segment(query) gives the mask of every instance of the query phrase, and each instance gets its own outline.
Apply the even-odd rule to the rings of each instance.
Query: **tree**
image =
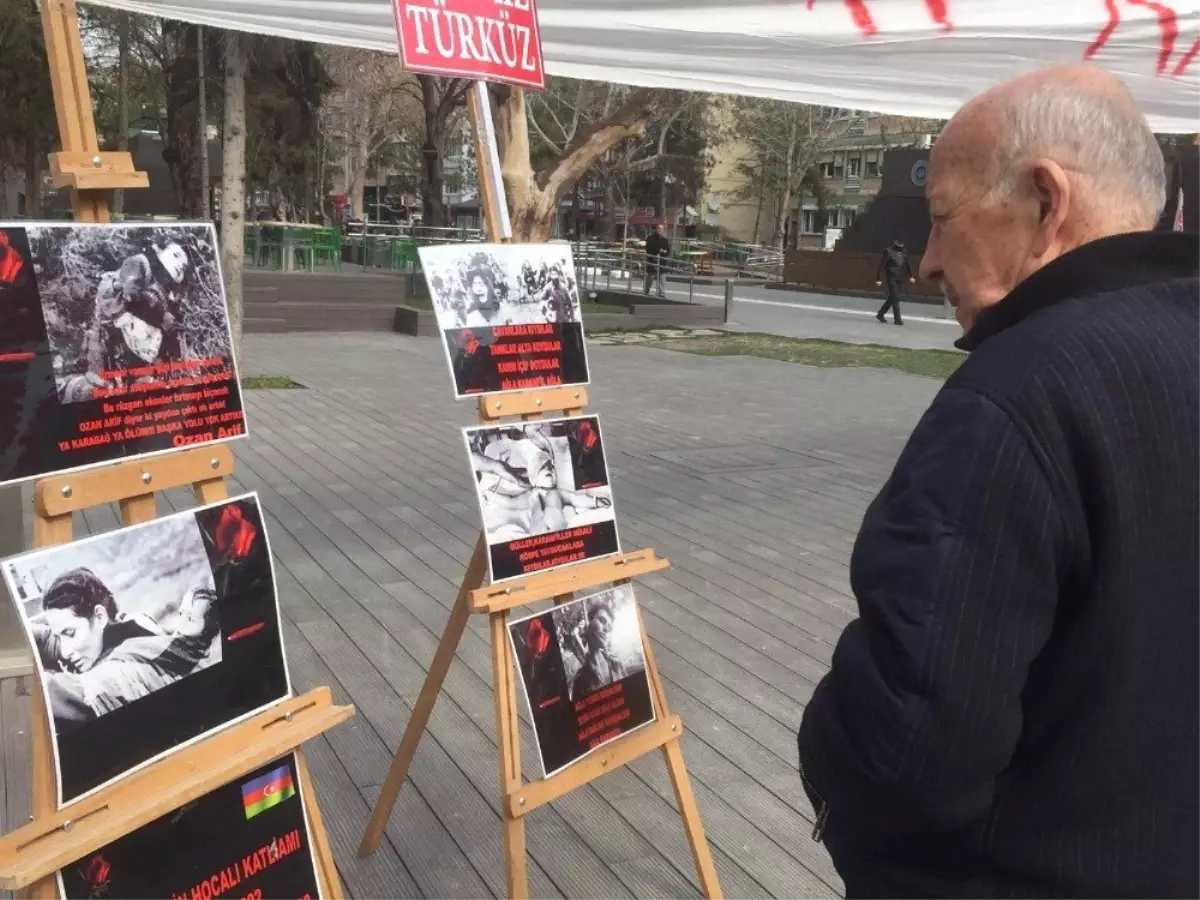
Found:
[[[530,131],[525,93],[517,88],[493,87],[491,96],[501,157],[501,169],[509,202],[514,241],[543,241],[549,239],[560,201],[604,155],[627,139],[645,136],[647,121],[665,99],[665,92],[653,89],[616,89],[606,112],[592,121],[572,122],[567,142],[539,153],[536,168],[531,150]]]
[[[247,112],[247,182],[254,190],[251,195],[264,191],[275,218],[290,221],[299,211],[307,221],[322,209],[327,186],[318,182],[322,143],[320,110],[325,96],[333,85],[315,45],[277,38],[255,37],[248,44],[246,100]]]
[[[596,157],[584,174],[594,177],[604,188],[606,230],[615,237],[616,209],[644,205],[657,206],[665,216],[672,184],[678,187],[675,198],[681,206],[697,196],[707,173],[705,113],[711,98],[707,95],[693,92],[656,90],[646,93],[642,132],[619,142]],[[635,91],[615,84],[597,84],[556,77],[546,92],[534,95],[527,99],[529,122],[534,141],[531,153],[534,168],[550,166],[561,160],[580,132],[612,118]]]
[[[322,132],[333,138],[343,159],[348,190],[353,210],[363,215],[365,184],[369,170],[378,170],[393,153],[396,145],[411,144],[417,135],[421,116],[415,78],[402,70],[394,54],[383,54],[346,48],[324,47],[319,52],[333,85],[321,109]]]
[[[421,149],[423,164],[422,195],[423,224],[443,228],[451,223],[444,202],[444,168],[447,135],[451,132],[453,114],[464,105],[466,96],[472,85],[469,80],[426,75],[418,77],[424,120],[424,141]]]
[[[246,102],[247,38],[234,31],[228,31],[223,34],[224,58],[224,99],[222,193],[220,232],[222,265],[235,359],[239,359],[242,330],[243,266],[245,223],[246,161]]]
[[[758,98],[739,98],[731,102],[730,117],[732,133],[745,145],[746,152],[736,167],[745,179],[747,191],[761,200],[774,198],[773,242],[781,249],[793,200],[808,187],[821,199],[821,182],[814,168],[847,116],[846,110]]]
[[[0,184],[7,169],[21,167],[25,174],[26,216],[41,216],[41,174],[45,156],[53,146],[57,131],[43,34],[38,10],[34,0],[5,0],[0,6],[0,95],[5,103],[0,119]]]

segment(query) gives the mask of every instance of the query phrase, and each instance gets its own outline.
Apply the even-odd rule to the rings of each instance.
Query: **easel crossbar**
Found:
[[[683,730],[681,720],[676,716],[671,716],[638,730],[608,745],[567,769],[546,779],[528,784],[508,794],[506,800],[509,814],[514,817],[523,816],[620,767],[679,738]]]
[[[525,576],[510,584],[503,583],[475,589],[470,592],[470,608],[473,613],[496,613],[601,585],[629,579],[668,568],[669,561],[658,557],[652,547],[631,553],[625,553],[560,569]]]
[[[18,890],[50,876],[63,867],[170,812],[251,771],[268,760],[277,759],[354,715],[353,706],[334,706],[329,687],[320,687],[280,704],[252,718],[182,750],[113,785],[62,810],[42,815],[32,822],[0,838],[0,889]],[[307,803],[315,805],[315,797],[308,796]]]
[[[202,485],[211,482],[223,485],[223,478],[232,474],[234,467],[233,454],[227,443],[167,453],[131,462],[121,462],[107,466],[43,478],[36,482],[34,492],[35,510],[39,515],[52,518],[100,505],[185,486]]]

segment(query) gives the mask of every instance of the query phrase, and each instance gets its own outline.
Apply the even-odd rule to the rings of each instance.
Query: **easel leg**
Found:
[[[369,855],[377,849],[399,792],[406,779],[409,768],[460,642],[470,616],[468,593],[482,585],[486,569],[486,546],[482,533],[477,542],[454,605],[394,760],[382,788],[358,851],[360,856]]]
[[[704,896],[710,900],[718,900],[723,896],[686,767],[679,739],[677,736],[662,747],[664,757]],[[669,714],[665,694],[643,620],[639,608],[638,619],[642,637],[645,662],[652,694],[659,716],[664,717]]]
[[[309,821],[309,829],[318,870],[322,896],[328,900],[333,900],[344,896],[333,853],[319,807],[315,800],[315,788],[302,750],[296,749],[295,756],[298,776],[300,780],[302,792],[305,798]]]
[[[490,615],[496,717],[503,832],[503,847],[506,860],[508,898],[528,898],[528,892],[526,836],[523,817],[514,817],[508,809],[507,799],[510,793],[521,788],[521,759],[519,745],[519,725],[512,671],[512,653],[509,643],[507,611]]]
[[[685,764],[678,738],[669,742],[662,748],[678,807],[682,816],[687,837],[699,878],[703,895],[710,900],[718,900],[723,896]]]

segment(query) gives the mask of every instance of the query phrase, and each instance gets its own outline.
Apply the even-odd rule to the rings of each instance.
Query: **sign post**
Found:
[[[525,818],[532,811],[654,750],[662,750],[704,897],[720,898],[721,890],[680,746],[683,723],[671,714],[645,630],[628,584],[635,577],[664,569],[670,564],[648,548],[632,553],[616,552],[600,558],[524,572],[499,584],[483,585],[491,564],[487,531],[480,534],[444,631],[360,844],[359,855],[365,856],[377,849],[471,614],[489,616],[507,897],[528,897]],[[611,585],[610,594],[627,591],[643,653],[645,706],[643,727],[608,737],[601,745],[539,781],[526,783],[522,774],[514,651],[510,635],[510,610],[551,599],[559,608],[573,600],[576,592]],[[539,89],[545,88],[534,0],[393,0],[402,63],[409,71],[477,79],[468,97],[479,171],[481,202],[492,242],[511,241],[512,233],[485,81]],[[529,427],[534,421],[553,427],[546,414],[581,418],[588,398],[584,380],[536,389],[495,390],[477,395],[480,431]],[[495,275],[478,264],[476,282],[484,292]],[[469,356],[477,351],[473,325],[464,350]],[[599,429],[592,419],[591,432],[599,445]],[[542,323],[521,326],[517,329],[551,327]],[[571,259],[564,264],[574,285]],[[447,340],[448,325],[442,323],[442,340]],[[574,315],[582,322],[576,295]],[[573,721],[567,724],[578,742]]]

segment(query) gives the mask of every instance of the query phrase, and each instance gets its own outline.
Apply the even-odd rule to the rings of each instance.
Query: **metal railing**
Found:
[[[644,251],[615,243],[581,242],[571,245],[578,283],[581,291],[618,290],[635,293],[635,285],[645,289],[646,259]],[[669,276],[686,277],[688,286],[688,303],[693,301],[697,265],[691,262],[664,256],[659,263],[665,279]]]

